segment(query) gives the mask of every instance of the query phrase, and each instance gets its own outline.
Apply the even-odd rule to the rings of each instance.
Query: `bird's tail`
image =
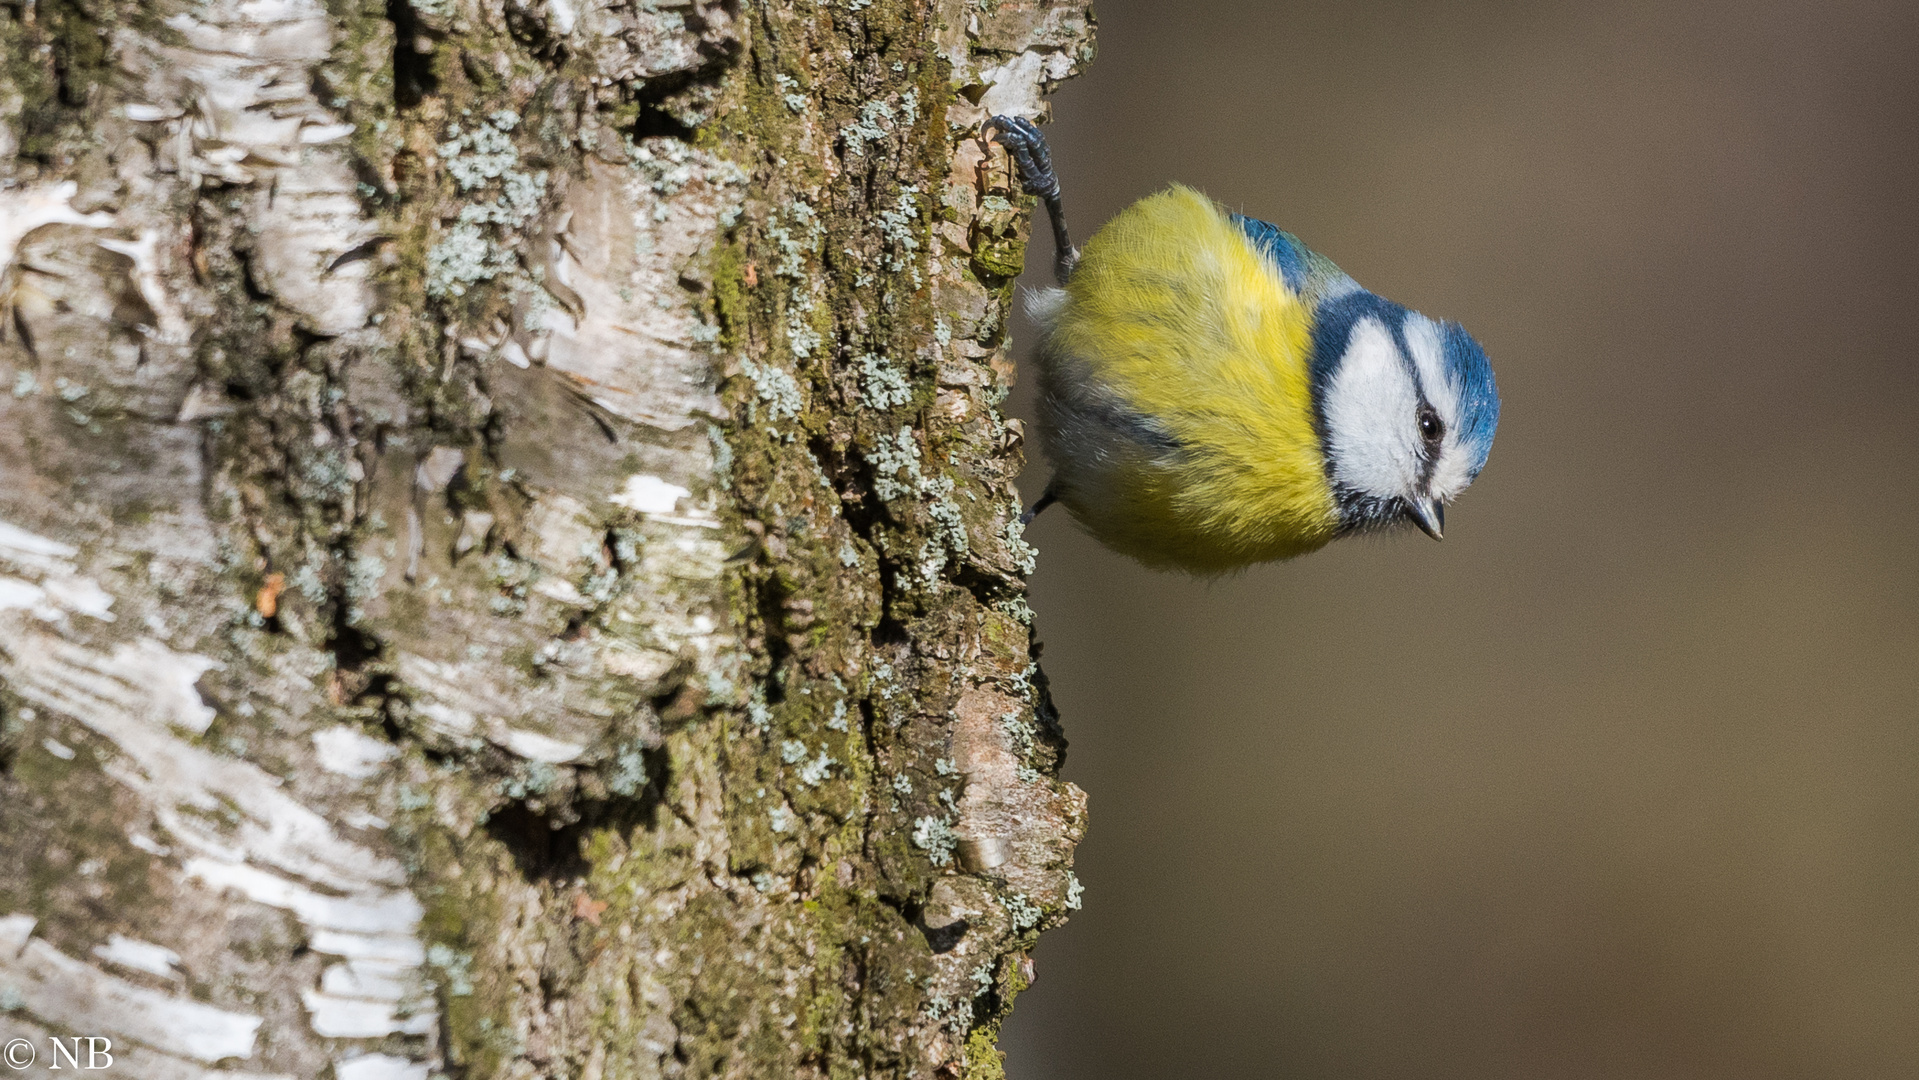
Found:
[[[1054,484],[1050,483],[1037,501],[1021,515],[1020,522],[1022,526],[1028,525],[1043,511],[1058,500],[1058,494]]]

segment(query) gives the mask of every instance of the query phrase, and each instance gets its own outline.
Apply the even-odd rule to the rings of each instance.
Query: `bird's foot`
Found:
[[[983,133],[996,135],[999,142],[1007,148],[1017,169],[1023,189],[1030,194],[1049,201],[1059,196],[1059,183],[1051,162],[1049,148],[1043,135],[1031,121],[1016,116],[994,115],[984,126]]]
[[[1056,252],[1054,269],[1056,279],[1062,287],[1067,284],[1079,260],[1079,253],[1071,242],[1061,205],[1060,186],[1051,161],[1050,152],[1044,137],[1032,122],[1016,116],[997,115],[990,118],[983,127],[983,134],[996,135],[1011,155],[1024,190],[1044,202],[1053,228]]]

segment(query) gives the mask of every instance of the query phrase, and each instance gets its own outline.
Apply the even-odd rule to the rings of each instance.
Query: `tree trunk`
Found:
[[[1056,777],[1064,746],[1034,660],[1015,490],[1021,432],[996,410],[1010,376],[1004,328],[1030,207],[977,127],[988,112],[1040,113],[1039,94],[1091,56],[1085,0],[628,0],[601,7],[570,0],[4,0],[0,220],[6,306],[0,385],[0,1036],[27,1039],[35,1066],[110,1047],[122,1075],[180,1080],[226,1071],[361,1080],[428,1077],[998,1077],[997,1026],[1032,974],[1026,951],[1079,900],[1070,867],[1085,797]]]

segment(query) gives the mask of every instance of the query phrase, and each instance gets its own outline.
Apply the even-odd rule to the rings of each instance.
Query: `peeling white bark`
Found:
[[[112,1064],[101,1068],[108,1075],[119,1074],[147,1080],[219,1080],[232,1077],[238,1070],[207,1066],[182,1057],[158,1052],[138,1044],[126,1041],[124,1037],[113,1042],[110,1051]],[[72,1074],[76,1069],[50,1047],[51,1040],[61,1038],[70,1049],[74,1036],[62,1035],[24,1018],[16,1011],[0,1014],[0,1042],[23,1038],[35,1051],[35,1061],[29,1068],[10,1070],[14,1075],[40,1077],[52,1080]],[[248,1071],[243,1074],[250,1080],[294,1080],[290,1074]],[[79,1062],[91,1065],[90,1046],[80,1047]],[[57,1072],[51,1068],[55,1063],[61,1066]],[[404,1080],[421,1080],[420,1076]]]
[[[116,934],[110,934],[107,944],[92,948],[91,954],[98,959],[123,968],[144,972],[176,981],[181,977],[177,969],[182,960],[178,954],[162,946]]]
[[[230,1058],[251,1059],[262,1017],[216,1009],[180,995],[160,993],[130,983],[70,957],[30,935],[36,921],[32,916],[18,914],[0,918],[0,975],[18,997],[20,1009],[74,1030],[141,1043],[159,1052],[211,1064]]]
[[[104,764],[104,772],[140,796],[171,841],[165,851],[178,883],[288,911],[301,922],[313,951],[340,958],[303,997],[314,1033],[339,1040],[432,1032],[436,1014],[422,1002],[420,905],[405,888],[405,873],[394,859],[347,837],[323,815],[289,795],[282,781],[250,763],[211,753],[191,743],[215,718],[194,687],[216,661],[175,651],[149,636],[104,647],[89,647],[86,621],[108,622],[112,598],[71,563],[78,549],[0,522],[0,595],[34,598],[0,611],[0,681],[31,706],[82,725],[109,741],[118,754]],[[6,924],[27,950],[0,974],[25,981],[23,1008],[32,1016],[73,1029],[113,1031],[154,1049],[207,1061],[249,1056],[259,1018],[213,1010],[187,999],[134,987],[27,936],[34,920],[21,916]],[[336,729],[315,734],[321,764],[346,762],[362,778],[391,751],[343,741]],[[142,967],[128,958],[164,956],[167,977],[182,961],[172,950],[150,943],[129,943],[117,936],[98,956],[111,964]]]
[[[20,244],[28,235],[47,225],[68,224],[98,229],[110,227],[114,222],[111,215],[100,212],[81,214],[70,205],[79,187],[74,181],[65,181],[0,192],[0,270],[11,268],[17,260]]]
[[[193,186],[212,179],[252,189],[254,204],[248,216],[258,226],[257,286],[302,315],[317,334],[342,334],[363,326],[372,308],[364,261],[330,270],[331,261],[374,235],[373,225],[364,219],[351,172],[335,143],[353,130],[312,96],[312,68],[329,57],[336,35],[324,8],[313,0],[221,0],[169,18],[166,25],[185,40],[180,46],[129,35],[121,37],[122,61],[139,80],[144,101],[128,102],[124,115],[162,125],[172,152],[155,164]]]
[[[687,306],[660,303],[684,291],[678,278],[714,240],[722,213],[738,211],[746,177],[736,166],[668,138],[640,142],[624,170],[591,161],[587,178],[571,185],[563,211],[569,227],[551,263],[555,276],[578,294],[574,312],[556,308],[546,315],[552,329],[546,363],[576,381],[592,399],[618,415],[664,431],[675,431],[726,412],[711,389],[711,355],[698,343],[704,329]]]
[[[407,890],[405,872],[364,827],[378,819],[345,797],[318,807],[257,765],[198,744],[216,716],[196,685],[222,662],[172,640],[210,615],[154,603],[153,587],[188,586],[217,572],[211,557],[222,540],[197,506],[199,454],[192,431],[141,435],[165,463],[149,480],[173,500],[146,529],[108,529],[85,494],[66,512],[59,491],[30,485],[13,506],[36,526],[84,539],[85,548],[0,520],[0,683],[46,721],[75,724],[101,738],[102,770],[146,808],[148,823],[130,823],[128,838],[176,893],[199,895],[181,914],[253,907],[289,912],[311,950],[333,960],[298,996],[309,1032],[275,1036],[337,1041],[331,1056],[370,1075],[423,1075],[427,1057],[388,1067],[366,1058],[354,1041],[394,1033],[430,1034],[436,1021],[420,973],[419,904]],[[113,396],[136,410],[150,386],[174,401],[145,412],[187,424],[232,412],[215,391],[193,383],[188,343],[212,307],[180,263],[185,224],[171,209],[180,192],[222,183],[247,190],[256,233],[255,285],[295,311],[313,333],[335,335],[361,329],[372,312],[364,262],[329,270],[330,261],[372,235],[337,140],[350,131],[312,96],[313,70],[333,49],[333,24],[319,4],[299,0],[247,0],[203,5],[171,17],[165,43],[123,30],[116,43],[134,95],[116,110],[128,128],[105,133],[122,147],[126,196],[116,211],[74,212],[77,185],[70,180],[0,193],[0,249],[9,265],[50,226],[84,226],[97,246],[126,260],[123,280],[100,279],[100,289],[125,289],[143,300],[152,320],[144,329],[104,322],[68,331],[33,290],[15,300],[46,343],[67,334],[136,335],[143,358],[121,385],[103,385],[70,346],[59,362],[16,369],[14,411],[22,416],[59,386],[47,367],[60,371],[74,416]],[[15,1018],[124,1038],[120,1062],[164,1075],[200,1076],[187,1062],[252,1057],[263,1016],[212,1007],[177,992],[137,986],[34,938],[15,945],[0,973],[23,997]],[[181,923],[173,940],[145,943],[114,934],[90,953],[101,964],[198,986],[223,978],[222,962]],[[372,780],[386,755],[316,734],[314,757],[357,784]],[[111,291],[95,307],[81,278],[66,273],[53,279],[70,308],[112,311]],[[116,572],[110,585],[79,566],[120,567],[131,556],[160,557],[150,578]],[[116,616],[118,592],[140,591],[132,627]],[[14,477],[52,462],[10,459]],[[130,135],[151,140],[160,153],[147,159]]]

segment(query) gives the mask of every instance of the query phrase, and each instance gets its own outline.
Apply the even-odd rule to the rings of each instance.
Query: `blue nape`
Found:
[[[1323,399],[1325,389],[1345,351],[1354,325],[1364,318],[1374,318],[1391,333],[1402,354],[1406,349],[1402,327],[1409,312],[1405,307],[1364,289],[1357,289],[1322,302],[1315,310],[1312,334],[1313,348],[1310,366],[1316,406]]]
[[[1287,286],[1295,293],[1303,292],[1306,275],[1306,248],[1296,237],[1266,222],[1234,213],[1232,220],[1253,245],[1277,265]]]

